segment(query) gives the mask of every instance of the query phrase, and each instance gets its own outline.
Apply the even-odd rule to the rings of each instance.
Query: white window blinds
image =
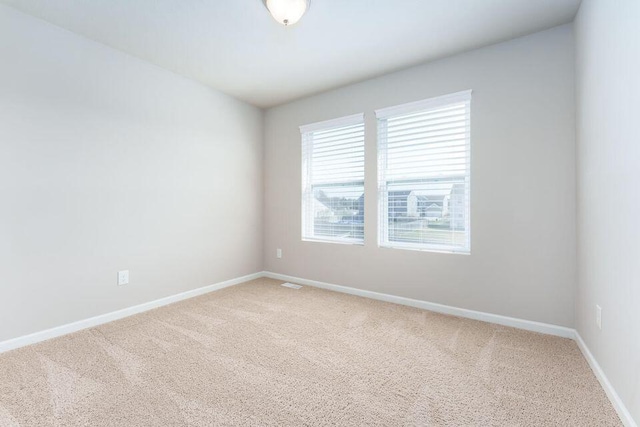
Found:
[[[470,112],[471,90],[445,96],[375,111],[378,121],[378,155],[379,219],[380,223],[379,246],[465,253],[470,253]]]
[[[364,118],[363,113],[329,121],[300,127],[302,138],[302,240],[328,241],[346,243],[363,243],[364,239]]]

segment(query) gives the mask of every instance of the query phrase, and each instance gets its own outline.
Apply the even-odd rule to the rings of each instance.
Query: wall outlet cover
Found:
[[[125,285],[129,283],[129,270],[118,271],[118,285],[120,286]]]

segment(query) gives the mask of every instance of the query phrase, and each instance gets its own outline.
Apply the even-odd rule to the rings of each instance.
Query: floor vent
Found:
[[[303,286],[290,283],[283,283],[281,286],[294,289],[298,289],[303,288],[301,287]]]

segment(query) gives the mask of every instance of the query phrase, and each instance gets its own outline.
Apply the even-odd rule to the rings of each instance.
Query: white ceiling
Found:
[[[271,18],[261,0],[0,0],[15,8],[200,82],[258,106],[267,107],[416,64],[556,26],[573,20],[581,0],[311,0],[310,10],[296,26],[284,28]]]

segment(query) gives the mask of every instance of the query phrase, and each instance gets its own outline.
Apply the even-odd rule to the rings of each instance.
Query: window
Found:
[[[364,239],[364,114],[358,114],[351,116],[315,124],[301,126],[302,143],[302,240],[326,241],[344,243],[363,243]]]
[[[378,130],[379,218],[380,222],[379,245],[387,247],[465,253],[470,253],[470,113],[471,91],[466,91],[414,103],[377,110]]]

